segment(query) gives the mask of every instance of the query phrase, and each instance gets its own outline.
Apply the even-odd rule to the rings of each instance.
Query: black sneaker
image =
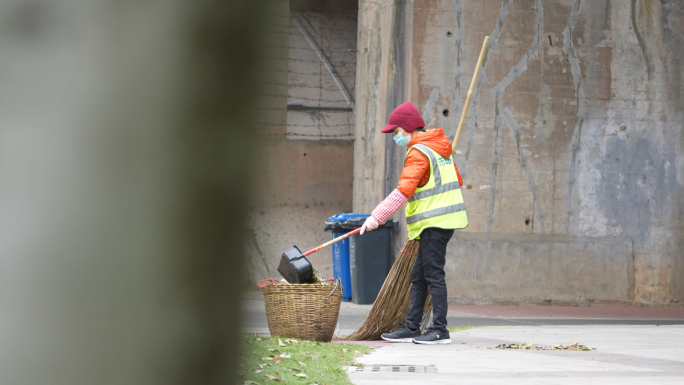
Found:
[[[451,344],[450,335],[448,331],[444,332],[434,329],[429,329],[422,335],[414,338],[413,342],[417,344]]]
[[[392,332],[388,333],[383,333],[380,337],[384,340],[395,342],[401,342],[408,343],[412,342],[415,337],[421,336],[420,329],[413,331],[403,324],[400,324],[400,328]]]

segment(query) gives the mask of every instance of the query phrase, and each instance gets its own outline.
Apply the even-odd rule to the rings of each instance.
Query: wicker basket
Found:
[[[342,296],[342,287],[338,278],[334,283],[322,284],[294,284],[290,285],[284,284],[266,286],[263,290],[268,325],[272,336],[277,336],[329,342],[332,338],[336,328]]]

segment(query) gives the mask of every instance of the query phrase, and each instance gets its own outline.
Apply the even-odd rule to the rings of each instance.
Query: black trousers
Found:
[[[455,230],[450,230],[435,228],[429,228],[422,231],[416,260],[411,275],[413,285],[411,295],[410,309],[405,323],[410,329],[414,330],[419,328],[422,320],[424,304],[429,290],[433,306],[433,323],[431,328],[446,332],[447,323],[446,319],[448,308],[444,266],[445,266],[445,257],[447,244],[453,235]]]

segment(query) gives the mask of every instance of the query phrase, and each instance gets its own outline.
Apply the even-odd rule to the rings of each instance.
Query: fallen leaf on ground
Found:
[[[277,364],[283,361],[286,358],[279,356],[277,356],[273,358],[272,362],[273,364]]]
[[[262,369],[258,369],[260,370],[255,370],[254,373],[258,373],[257,374],[262,372],[264,370]]]
[[[298,364],[302,366],[306,366],[306,364],[302,362],[298,361],[297,362]]]
[[[281,355],[280,353],[280,357],[287,358],[291,358],[291,355],[286,353],[282,353]]]
[[[560,350],[583,351],[591,351],[596,349],[576,343],[569,345],[559,345],[561,344],[547,346],[543,347],[536,346],[533,344],[526,344],[502,344],[498,345],[494,348],[488,347],[488,349],[496,349],[500,350],[507,349],[520,349],[527,350],[525,349],[538,350]]]
[[[296,373],[298,374],[294,374],[294,376],[305,378],[307,377],[307,375],[303,373]]]
[[[264,377],[270,380],[275,381],[282,382],[283,380],[282,378],[269,375],[264,375]]]
[[[279,346],[286,347],[286,345],[279,339],[278,338]]]

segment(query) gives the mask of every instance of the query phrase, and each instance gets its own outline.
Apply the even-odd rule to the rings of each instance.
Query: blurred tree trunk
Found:
[[[0,2],[0,384],[224,384],[237,382],[239,347],[239,288],[243,274],[242,232],[250,190],[252,117],[257,101],[261,38],[260,30],[262,2],[249,0],[211,1],[152,0],[127,2],[96,0],[9,0]]]

